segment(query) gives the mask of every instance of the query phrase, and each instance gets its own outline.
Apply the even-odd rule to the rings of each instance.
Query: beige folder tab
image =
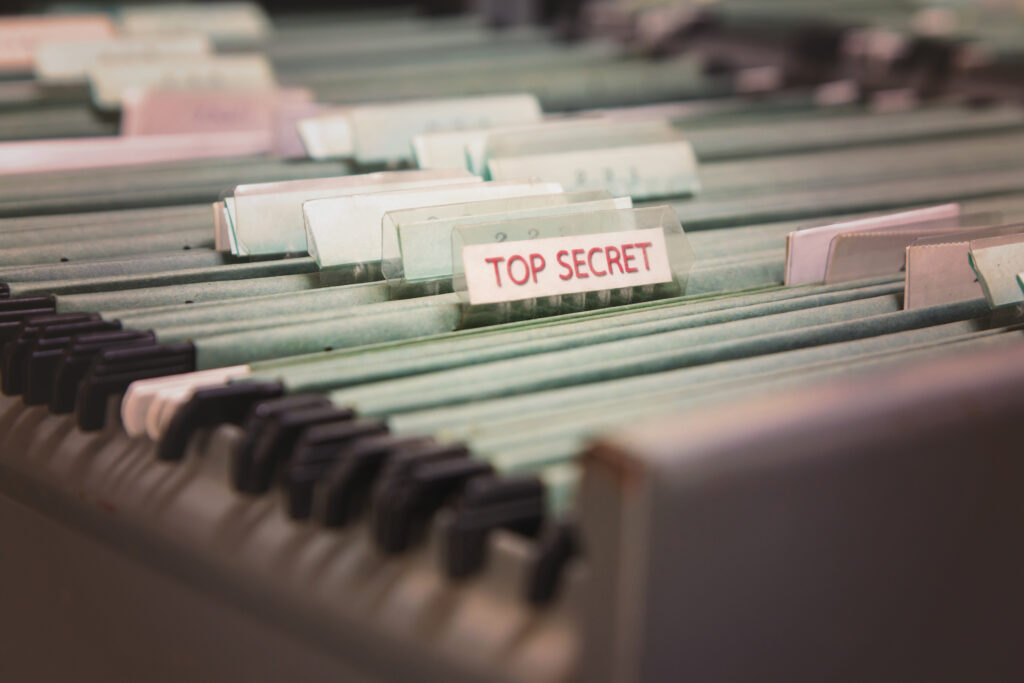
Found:
[[[887,229],[925,221],[956,217],[960,212],[959,204],[947,204],[928,208],[883,215],[862,219],[803,229],[792,232],[787,235],[785,284],[790,286],[825,281],[830,244],[835,237],[845,233]]]
[[[962,233],[969,226],[986,226],[999,225],[1003,216],[997,212],[991,212],[959,217],[954,219],[924,222],[893,230],[882,230],[843,234],[834,238],[830,246],[825,282],[829,284],[852,281],[887,275],[896,275],[904,271],[906,264],[906,248],[920,238],[949,234]]]
[[[1024,296],[1017,279],[1017,274],[1024,270],[1024,233],[972,240],[970,244],[970,261],[987,300],[992,308],[998,308],[1024,302]]]
[[[213,50],[207,36],[197,33],[182,33],[170,35],[122,36],[106,38],[47,41],[37,47],[34,54],[34,73],[37,80],[43,83],[56,85],[82,83],[87,81],[89,69],[101,58],[111,56],[142,58],[155,55],[199,55],[208,54]]]
[[[36,48],[44,42],[67,40],[99,39],[113,36],[115,32],[114,27],[109,17],[103,14],[74,14],[70,15],[33,15],[0,18],[0,72],[30,72],[33,65],[33,59]]]
[[[982,228],[918,240],[906,248],[907,269],[904,302],[904,308],[908,310],[981,298],[985,295],[969,262],[970,245],[972,239],[1012,234],[1024,232],[1024,223],[990,228]]]
[[[226,55],[150,56],[144,58],[132,57],[101,57],[89,70],[89,79],[94,105],[103,110],[118,110],[127,92],[134,89],[223,90],[272,90],[277,88],[271,64],[264,55]]]

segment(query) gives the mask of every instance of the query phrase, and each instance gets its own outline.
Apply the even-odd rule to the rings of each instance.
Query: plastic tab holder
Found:
[[[559,182],[567,191],[605,189],[616,195],[628,195],[637,200],[697,194],[700,189],[696,157],[692,147],[681,132],[666,122],[612,122],[569,129],[558,134],[553,130],[500,134],[488,139],[487,158],[487,177],[498,179],[528,175]]]
[[[394,192],[356,195],[309,201],[303,205],[307,237],[308,251],[322,269],[372,262],[380,264],[382,221],[384,214],[392,210],[430,206],[440,206],[453,203],[552,193],[559,190],[550,183],[528,180],[471,183]]]
[[[430,99],[393,103],[376,103],[345,107],[299,122],[299,132],[309,156],[315,159],[336,158],[352,158],[363,164],[411,159],[411,140],[416,134],[433,131],[487,128],[540,121],[541,111],[537,98],[528,94],[513,94],[447,99]]]
[[[451,236],[454,227],[473,225],[512,219],[574,214],[628,208],[632,206],[630,198],[613,198],[604,190],[543,195],[467,203],[390,212],[384,216],[382,230],[382,273],[388,281],[392,299],[439,293],[449,290],[453,269],[452,265]]]
[[[452,169],[428,171],[388,171],[356,175],[239,185],[234,188],[233,201],[225,204],[228,210],[227,223],[233,245],[232,252],[236,255],[264,255],[305,252],[307,248],[305,227],[302,210],[303,203],[311,200],[381,191],[409,190],[414,188],[478,182],[477,178],[466,172]]]
[[[466,327],[540,317],[684,294],[695,254],[671,206],[653,206],[644,208],[605,211],[583,214],[514,219],[454,228],[452,235],[453,286],[466,306],[462,324]]]

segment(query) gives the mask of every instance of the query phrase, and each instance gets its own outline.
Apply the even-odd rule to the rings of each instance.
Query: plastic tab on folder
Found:
[[[310,201],[304,204],[308,249],[321,268],[381,261],[382,225],[383,216],[388,212],[399,209],[458,203],[472,201],[553,193],[561,189],[551,183],[531,180],[476,183],[398,192],[384,192]]]
[[[1016,277],[1024,268],[1024,235],[1015,234],[1004,236],[973,240],[970,245],[970,263],[975,272],[987,300],[992,308],[999,308],[1024,302],[1024,293],[1021,289]]]
[[[385,214],[383,222],[382,272],[389,281],[401,280],[409,283],[452,277],[451,238],[453,229],[462,226],[521,218],[553,216],[632,208],[631,198],[613,198],[605,191],[539,195],[396,211]]]
[[[489,138],[496,135],[542,131],[547,134],[552,134],[556,131],[569,131],[577,128],[598,125],[606,121],[603,117],[586,115],[573,115],[571,116],[547,118],[538,122],[522,125],[442,131],[433,131],[415,135],[412,140],[412,147],[417,165],[423,168],[464,167],[479,175],[486,175],[486,157]]]
[[[89,68],[89,77],[94,105],[103,110],[115,110],[120,108],[126,92],[132,89],[272,90],[277,86],[270,62],[263,55],[192,55],[186,56],[156,55],[143,58],[116,56],[101,57]]]
[[[57,85],[73,84],[87,81],[89,69],[99,60],[106,57],[136,57],[202,55],[211,53],[210,41],[205,35],[194,33],[184,33],[177,35],[154,35],[122,36],[99,39],[45,42],[38,46],[34,55],[34,75],[40,83]]]
[[[128,5],[120,9],[119,24],[122,32],[129,35],[166,33],[201,30],[219,45],[232,46],[251,45],[266,39],[272,33],[272,26],[268,17],[256,3],[246,2],[214,2],[210,3],[161,3],[149,5]]]
[[[307,247],[302,207],[305,202],[318,199],[384,191],[410,190],[415,188],[480,182],[478,178],[463,171],[453,169],[432,171],[393,171],[335,177],[240,185],[235,188],[229,209],[227,226],[235,246],[231,251],[238,255],[258,255],[305,252]]]
[[[456,228],[452,235],[454,287],[470,305],[491,304],[610,290],[621,290],[658,286],[662,295],[683,293],[695,256],[671,206],[655,206],[642,208],[511,220]]]
[[[299,122],[299,132],[309,156],[315,159],[338,158],[353,158],[360,163],[378,163],[412,158],[411,141],[416,134],[432,131],[487,128],[540,121],[541,111],[537,98],[532,95],[518,94],[446,99],[415,100],[404,102],[355,105]]]
[[[971,267],[969,258],[971,241],[985,238],[1024,233],[1024,224],[1011,224],[990,228],[981,228],[917,240],[906,248],[906,277],[904,307],[907,310],[983,298],[984,294],[976,274]]]
[[[555,129],[496,134],[487,138],[487,175],[495,181],[511,177],[535,176],[560,182],[567,191],[604,189],[616,195],[629,195],[636,199],[646,199],[697,194],[700,188],[696,157],[692,147],[680,131],[663,121],[649,122],[607,122],[559,131]]]
[[[112,37],[115,32],[113,24],[108,16],[101,14],[64,15],[54,14],[0,18],[0,73],[7,72],[26,73],[31,71],[36,48],[45,42],[68,40],[101,39]]]

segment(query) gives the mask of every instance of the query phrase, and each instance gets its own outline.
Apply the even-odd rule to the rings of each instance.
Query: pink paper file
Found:
[[[927,208],[893,213],[794,231],[787,236],[787,258],[785,276],[785,285],[790,286],[825,281],[830,244],[835,237],[847,233],[889,229],[921,222],[956,218],[960,213],[959,204],[947,204]]]
[[[271,136],[268,130],[250,131],[123,137],[107,137],[21,141],[0,143],[0,175],[34,172],[83,169],[177,161],[183,160],[258,155],[270,152]]]
[[[115,32],[114,27],[109,17],[102,14],[83,14],[79,15],[35,15],[19,17],[0,17],[0,71],[30,71],[33,64],[33,57],[36,46],[43,42],[66,40],[80,40],[111,37]]]
[[[313,95],[307,88],[293,88],[261,91],[201,91],[179,90],[135,91],[127,95],[123,106],[121,133],[126,136],[237,131],[272,131],[276,112],[282,106],[302,106],[312,103]]]
[[[310,101],[303,102],[289,101],[281,101],[274,111],[272,132],[273,136],[272,151],[274,156],[287,159],[300,158],[307,158],[307,153],[298,132],[297,124],[300,120],[317,116],[330,108],[331,106]]]

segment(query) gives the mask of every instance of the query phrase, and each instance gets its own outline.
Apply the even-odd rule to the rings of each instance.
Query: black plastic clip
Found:
[[[99,321],[99,315],[84,313],[31,316],[22,322],[16,335],[4,344],[0,371],[2,371],[2,390],[5,395],[18,395],[24,391],[24,366],[27,355],[41,335],[45,334],[47,329],[54,326],[85,322],[90,323]]]
[[[50,393],[49,406],[52,413],[59,414],[69,413],[74,410],[78,387],[88,370],[94,356],[104,349],[155,346],[155,335],[151,332],[142,332],[129,330],[110,332],[81,335],[72,340],[65,349],[54,370]]]
[[[477,477],[467,483],[444,529],[443,569],[450,578],[457,579],[469,576],[481,569],[486,557],[487,539],[493,529],[507,529],[532,537],[537,535],[545,519],[546,507],[544,484],[533,475],[512,477]]]
[[[368,505],[373,484],[386,463],[395,453],[432,444],[427,437],[405,437],[389,435],[364,437],[353,441],[339,452],[334,463],[314,487],[313,514],[324,525],[333,527],[345,525],[359,517]]]
[[[294,519],[308,519],[311,513],[315,485],[336,462],[345,451],[344,446],[360,438],[387,434],[387,426],[382,420],[364,419],[316,425],[306,429],[298,439],[287,468],[283,472],[288,498],[288,513]]]
[[[22,349],[20,354],[13,358],[11,371],[15,376],[15,381],[20,383],[24,402],[28,405],[39,405],[48,402],[51,390],[53,373],[63,354],[64,350],[73,339],[79,335],[120,330],[120,322],[99,319],[74,323],[68,323],[49,326],[42,330],[36,340]]]
[[[157,458],[167,461],[180,461],[184,456],[189,441],[194,434],[201,429],[227,423],[240,424],[256,402],[279,397],[283,394],[283,386],[275,382],[241,382],[241,383],[197,389],[186,403],[181,405],[170,421],[157,446]]]
[[[302,407],[289,407],[288,399],[292,397],[259,403],[254,410],[255,415],[263,406],[265,416],[254,415],[246,423],[246,437],[235,451],[232,461],[232,477],[235,488],[242,492],[257,494],[266,492],[272,484],[278,465],[290,456],[297,440],[303,431],[313,425],[353,419],[355,411],[336,407],[323,397],[321,402]],[[266,404],[275,404],[268,409]]]
[[[525,588],[525,597],[531,604],[538,605],[548,604],[557,594],[565,568],[569,562],[580,554],[581,546],[576,525],[571,519],[561,519],[549,525],[542,534],[538,542],[535,558],[529,571]]]
[[[133,381],[195,371],[195,347],[190,343],[179,344],[120,348],[102,350],[94,358],[77,391],[75,409],[78,427],[84,431],[95,431],[103,428],[105,424],[108,399],[125,391]]]
[[[374,492],[371,529],[373,537],[379,549],[386,553],[401,553],[421,539],[433,515],[460,490],[472,477],[491,474],[494,470],[488,462],[469,458],[467,449],[461,444],[434,444],[395,455],[389,461]]]

